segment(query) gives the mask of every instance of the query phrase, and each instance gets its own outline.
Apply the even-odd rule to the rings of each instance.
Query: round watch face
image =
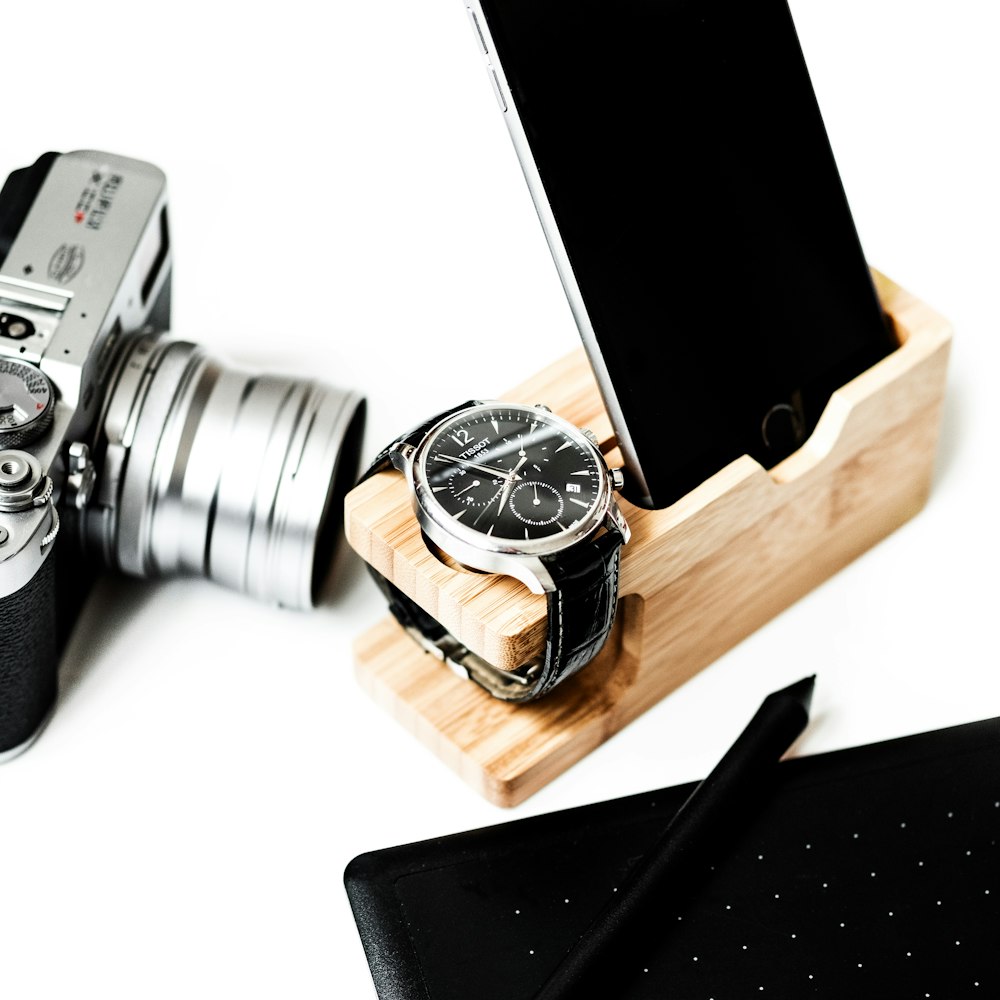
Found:
[[[426,487],[450,527],[458,531],[457,525],[497,540],[522,544],[574,531],[583,521],[590,522],[605,493],[607,473],[600,455],[579,430],[544,410],[533,407],[495,403],[461,411],[439,427],[421,449],[419,469]]]

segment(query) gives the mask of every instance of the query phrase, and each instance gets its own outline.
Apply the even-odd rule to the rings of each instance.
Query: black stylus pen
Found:
[[[775,773],[776,764],[807,725],[815,680],[814,674],[766,696],[756,713],[713,770],[695,787],[648,853],[635,864],[611,901],[602,910],[539,991],[534,1000],[560,1000],[593,997],[598,983],[614,974],[615,959],[621,957],[622,945],[633,940],[644,927],[654,925],[693,866],[703,859],[707,845],[718,845],[719,835],[730,820],[738,824],[741,808],[749,803]]]

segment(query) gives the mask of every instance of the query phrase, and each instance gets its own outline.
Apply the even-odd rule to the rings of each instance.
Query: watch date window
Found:
[[[576,493],[578,494],[582,492],[580,484],[576,483],[566,483],[565,490],[568,493]]]

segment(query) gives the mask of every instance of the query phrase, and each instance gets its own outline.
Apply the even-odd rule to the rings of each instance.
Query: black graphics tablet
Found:
[[[1000,718],[782,762],[778,784],[766,807],[733,835],[725,856],[708,860],[689,899],[663,901],[662,916],[632,948],[615,985],[615,999],[726,1000],[730,998],[955,998],[1000,996]],[[380,1000],[529,1000],[694,788],[691,783],[365,853],[352,860],[345,870],[345,885]]]

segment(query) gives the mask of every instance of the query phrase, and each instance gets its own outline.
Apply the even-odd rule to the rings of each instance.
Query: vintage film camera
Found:
[[[175,339],[169,334],[171,255],[165,175],[149,163],[97,151],[44,154],[31,166],[11,172],[0,194],[0,760],[9,759],[31,743],[55,704],[60,656],[91,585],[102,565],[139,577],[198,574],[266,601],[295,609],[315,606],[341,531],[344,496],[357,475],[366,404],[363,396],[308,380],[241,372],[222,365],[194,343]]]

